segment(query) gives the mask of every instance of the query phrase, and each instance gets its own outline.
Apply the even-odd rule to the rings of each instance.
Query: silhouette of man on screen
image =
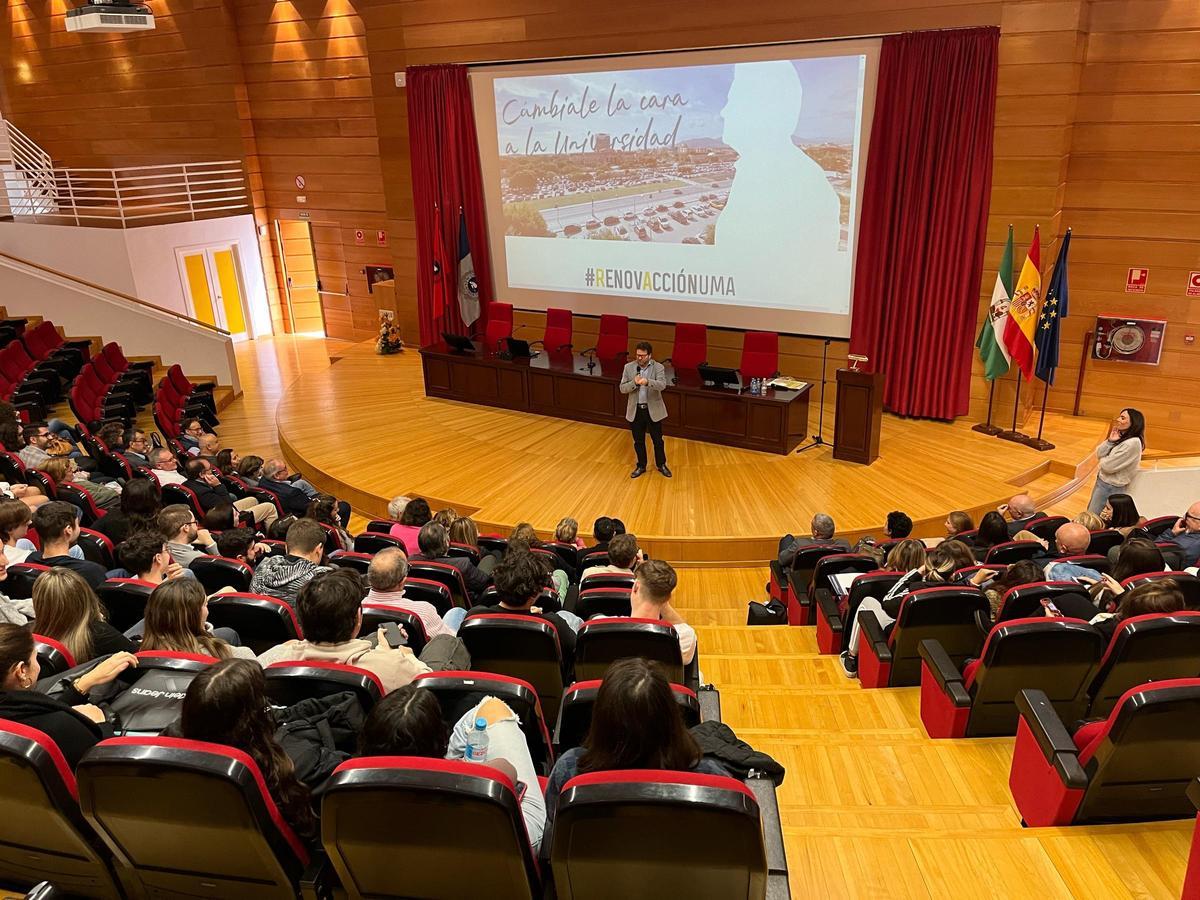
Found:
[[[801,107],[804,92],[795,66],[787,60],[735,64],[734,78],[722,115],[724,122],[723,141],[739,154],[726,206],[716,222],[714,243],[723,257],[739,259],[738,297],[746,301],[792,298],[829,284],[828,273],[841,265],[838,254],[841,227],[839,198],[820,166],[792,142]]]

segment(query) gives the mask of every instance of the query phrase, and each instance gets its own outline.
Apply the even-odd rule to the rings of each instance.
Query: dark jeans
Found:
[[[639,404],[636,411],[635,417],[631,425],[632,435],[638,468],[646,468],[647,459],[645,440],[648,430],[654,445],[656,466],[661,467],[666,465],[665,449],[662,434],[662,424],[651,420],[648,408]]]

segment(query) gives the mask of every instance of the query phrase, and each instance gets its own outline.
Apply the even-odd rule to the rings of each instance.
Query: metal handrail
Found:
[[[222,335],[229,336],[230,332],[226,330],[175,311],[152,304],[133,296],[86,280],[39,263],[0,251],[0,259],[23,266],[31,267],[54,276],[119,299],[189,323]]]
[[[198,218],[196,216],[250,208],[250,191],[244,167],[239,159],[106,168],[86,167],[55,167],[50,155],[12,123],[0,119],[0,150],[7,146],[7,155],[20,178],[14,179],[0,177],[0,191],[5,195],[11,216],[49,222],[72,220],[78,225],[84,220],[119,222],[125,227],[132,221]]]

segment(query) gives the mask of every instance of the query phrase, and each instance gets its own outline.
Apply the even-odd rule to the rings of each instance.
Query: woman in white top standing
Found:
[[[1097,478],[1088,507],[1089,511],[1100,514],[1111,494],[1125,492],[1138,470],[1145,445],[1144,434],[1144,415],[1133,407],[1121,410],[1112,427],[1108,438],[1097,447],[1095,453],[1099,461]]]

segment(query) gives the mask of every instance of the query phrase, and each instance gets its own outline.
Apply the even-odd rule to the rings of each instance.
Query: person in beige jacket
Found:
[[[314,577],[302,588],[298,597],[297,608],[305,639],[285,642],[261,654],[257,659],[263,667],[279,662],[323,661],[351,665],[370,671],[380,679],[385,692],[391,692],[410,683],[416,675],[432,670],[407,647],[390,648],[381,628],[374,641],[356,637],[361,627],[362,586],[358,574],[342,568]]]

